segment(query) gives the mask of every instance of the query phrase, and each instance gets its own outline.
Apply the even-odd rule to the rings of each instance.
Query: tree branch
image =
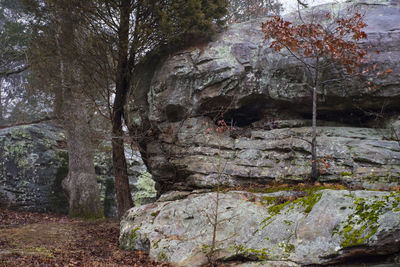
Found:
[[[20,73],[28,69],[31,66],[28,64],[25,65],[12,70],[8,70],[1,72],[0,73],[0,77],[7,77],[11,75]]]
[[[297,3],[305,8],[309,7],[308,6],[308,4],[300,0],[297,0]]]

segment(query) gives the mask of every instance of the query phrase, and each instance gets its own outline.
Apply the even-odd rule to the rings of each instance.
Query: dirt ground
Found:
[[[0,267],[29,266],[47,267],[60,266],[111,267],[115,266],[148,267],[172,267],[171,265],[154,262],[146,254],[136,251],[127,251],[120,249],[118,241],[119,233],[119,221],[114,219],[95,220],[95,221],[72,219],[62,215],[34,213],[30,212],[18,212],[0,208]],[[303,192],[324,188],[342,189],[344,185],[334,184],[327,184],[321,185],[317,183],[313,185],[301,184],[294,186],[287,185],[247,188],[249,190],[272,192],[285,189]],[[236,262],[203,265],[220,267],[229,266],[236,266]],[[361,264],[339,265],[344,266],[370,266]],[[289,199],[277,199],[282,202]],[[242,190],[242,188],[235,188],[235,190]],[[399,191],[400,187],[393,190]]]
[[[170,265],[153,262],[145,253],[134,251],[127,251],[120,249],[118,245],[119,227],[119,221],[111,219],[89,221],[73,219],[60,215],[32,213],[33,212],[17,212],[0,208],[0,267],[29,266],[91,266],[150,266],[165,267]]]

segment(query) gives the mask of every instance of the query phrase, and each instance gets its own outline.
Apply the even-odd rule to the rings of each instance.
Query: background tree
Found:
[[[24,96],[21,89],[25,82],[24,75],[22,74],[28,67],[26,55],[26,50],[29,39],[29,35],[25,24],[20,21],[20,15],[21,5],[20,1],[0,0],[0,124],[5,123],[6,117],[9,117],[11,110],[16,104],[21,102],[21,98]]]
[[[81,214],[81,208],[86,205],[91,214],[96,214],[97,193],[86,185],[90,184],[95,188],[92,169],[92,144],[89,139],[91,130],[88,121],[93,117],[90,106],[111,119],[111,137],[117,208],[119,217],[133,205],[129,186],[124,141],[124,107],[128,93],[132,86],[137,65],[148,53],[158,51],[172,51],[196,40],[203,40],[212,34],[216,25],[223,25],[227,0],[164,0],[160,1],[150,0],[103,0],[81,1],[51,0],[24,0],[26,11],[32,14],[33,38],[30,48],[30,61],[32,72],[31,83],[51,89],[54,95],[54,109],[67,132],[70,161],[70,174],[64,184],[70,197],[70,208],[75,207],[71,202],[82,203],[69,211],[73,214]],[[88,201],[83,205],[83,196]]]
[[[311,22],[305,22],[300,12],[299,13],[301,22],[297,25],[285,20],[278,16],[267,22],[262,24],[262,30],[264,31],[266,40],[272,39],[270,47],[279,52],[284,49],[303,66],[307,75],[308,83],[312,89],[312,140],[311,144],[312,156],[312,165],[311,178],[313,182],[318,179],[319,174],[317,152],[317,131],[316,127],[317,111],[317,92],[320,91],[322,86],[329,81],[325,80],[323,74],[331,69],[335,66],[340,66],[341,73],[352,75],[355,77],[359,72],[362,63],[366,61],[367,50],[361,47],[357,42],[368,37],[362,29],[366,27],[361,14],[356,12],[346,17],[335,17],[330,13],[325,14],[324,21],[317,21],[315,16],[311,15]]]
[[[228,12],[228,20],[232,23],[238,23],[250,20],[250,19],[261,18],[271,14],[278,15],[282,9],[282,5],[279,1],[275,0],[235,0],[229,1]]]
[[[26,26],[23,22],[20,21],[20,15],[19,11],[22,9],[20,1],[0,0],[0,72],[0,77],[3,77],[11,75],[15,73],[19,73],[27,69],[28,65],[27,66],[26,50],[29,38]]]
[[[166,0],[159,1],[149,0],[132,0],[128,1],[116,0],[99,0],[93,2],[92,6],[85,11],[90,22],[92,33],[103,38],[103,42],[109,45],[107,50],[115,63],[113,71],[114,75],[115,88],[111,111],[113,164],[115,176],[115,185],[118,213],[120,217],[133,205],[129,185],[124,148],[124,107],[128,93],[132,85],[134,78],[135,69],[139,62],[151,51],[166,49],[170,51],[183,46],[194,40],[204,39],[213,32],[214,25],[223,23],[227,2],[223,0],[180,0],[176,1]]]
[[[41,1],[27,0],[25,4],[32,17],[33,31],[33,36],[29,51],[31,68],[33,78],[32,82],[49,89],[54,93],[54,109],[56,117],[61,123],[66,132],[69,156],[69,165],[68,174],[62,183],[64,189],[67,193],[69,201],[69,215],[75,217],[87,217],[94,218],[103,217],[103,212],[100,201],[100,196],[96,178],[93,160],[94,156],[94,144],[92,138],[92,130],[90,123],[91,103],[84,93],[87,88],[82,73],[84,72],[79,61],[81,50],[77,49],[85,29],[81,27],[82,19],[80,15],[81,1],[53,0]]]

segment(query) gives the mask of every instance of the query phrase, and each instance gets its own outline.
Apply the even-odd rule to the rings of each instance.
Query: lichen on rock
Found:
[[[354,207],[348,207],[354,209],[354,214],[348,216],[346,221],[336,227],[333,232],[333,235],[337,234],[343,238],[342,245],[343,248],[364,245],[375,240],[370,238],[375,235],[379,228],[383,226],[380,220],[384,214],[390,211],[400,216],[400,209],[398,208],[400,203],[400,194],[392,192],[390,194],[379,196],[375,196],[371,198],[356,197],[352,195],[347,196],[354,199]],[[386,232],[386,229],[382,230]]]
[[[299,194],[289,191],[283,191],[271,193],[254,193],[235,191],[220,194],[219,221],[217,236],[217,258],[222,261],[237,258],[246,259],[250,261],[289,261],[300,265],[315,264],[331,264],[345,261],[353,257],[355,253],[361,257],[375,251],[382,255],[389,255],[396,252],[400,240],[392,238],[400,236],[399,195],[395,193],[372,191],[328,190],[314,192],[302,197],[294,198],[289,197]],[[132,208],[121,221],[120,245],[125,249],[143,249],[158,260],[169,262],[176,266],[198,266],[207,261],[206,251],[211,242],[212,228],[207,217],[213,210],[216,193],[191,194],[185,199],[155,203]],[[276,204],[275,200],[284,198],[289,199],[282,204]],[[387,242],[394,242],[392,246],[387,246]]]
[[[0,130],[0,155],[3,160],[0,163],[0,206],[31,211],[68,213],[68,201],[60,183],[68,175],[68,152],[65,146],[65,136],[61,128],[52,123],[35,124],[12,127]],[[116,217],[114,182],[111,155],[111,145],[106,142],[100,144],[94,159],[101,199],[107,217]],[[131,150],[127,145],[126,150],[126,156],[128,160],[128,171],[132,193],[138,205],[154,201],[157,193],[151,178],[138,152]]]
[[[59,189],[55,183],[60,182],[65,174],[62,170],[65,165],[65,158],[61,156],[62,152],[58,147],[58,141],[61,141],[57,133],[61,131],[58,127],[48,124],[35,124],[8,128],[0,130],[0,154],[3,160],[0,163],[0,199],[0,205],[12,208],[36,211],[44,211],[63,212],[68,205],[63,194]],[[64,205],[64,209],[59,207]]]
[[[243,23],[233,24],[201,47],[191,47],[159,60],[158,64],[147,66],[147,71],[138,82],[138,89],[133,92],[126,106],[126,118],[129,129],[136,129],[156,125],[151,131],[153,135],[143,149],[150,169],[155,179],[163,190],[210,188],[215,185],[215,171],[212,164],[217,145],[212,136],[205,134],[206,130],[222,118],[235,129],[221,138],[223,157],[228,163],[223,175],[224,184],[234,185],[257,182],[265,183],[273,181],[304,181],[310,173],[311,149],[308,142],[311,138],[311,97],[307,77],[300,64],[282,49],[281,53],[273,52],[260,27],[266,18]],[[344,15],[350,7],[359,10],[364,14],[368,39],[362,45],[372,44],[368,66],[393,71],[388,75],[375,77],[374,82],[378,87],[368,90],[368,76],[357,80],[349,79],[325,84],[318,94],[318,156],[327,164],[321,164],[321,181],[342,181],[354,187],[373,189],[387,189],[400,184],[400,160],[399,133],[400,71],[399,60],[400,33],[397,29],[400,12],[400,4],[395,1],[375,0],[373,5],[363,1],[351,1],[317,6],[315,12],[322,14],[333,10]],[[335,81],[337,70],[324,70],[324,79]],[[285,15],[288,20],[298,22],[297,13]],[[305,11],[303,19],[308,20],[312,12]],[[368,181],[371,174],[382,182]],[[349,179],[342,173],[350,173]],[[172,134],[164,135],[169,129]],[[375,48],[380,50],[379,54],[375,53]],[[385,180],[388,172],[391,178]]]
[[[152,178],[152,175],[146,170],[142,172],[138,178],[137,182],[135,184],[136,190],[133,194],[133,199],[135,206],[146,204],[155,200],[157,196],[157,192],[155,188],[155,182]]]

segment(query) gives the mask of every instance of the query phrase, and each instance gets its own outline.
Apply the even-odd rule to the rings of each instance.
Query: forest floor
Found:
[[[16,211],[0,208],[0,267],[28,266],[41,267],[65,266],[72,267],[112,267],[116,266],[147,267],[170,267],[171,265],[155,262],[147,255],[139,251],[127,251],[120,248],[118,239],[119,235],[119,221],[115,219],[92,220],[72,219],[64,215]],[[333,189],[347,189],[341,184],[322,184],[317,183],[312,185],[304,184],[293,186],[287,184],[271,186],[250,188],[245,188],[249,191],[260,192],[272,192],[284,190],[291,190],[305,192],[328,188]],[[220,267],[237,265],[233,263],[218,263],[214,265]],[[229,188],[225,190],[241,190],[244,188]],[[400,191],[400,186],[391,190]],[[280,201],[286,201],[289,199],[276,199]],[[352,266],[366,266],[357,264]],[[209,264],[203,266],[213,266]]]
[[[119,221],[114,219],[109,219],[90,221],[86,220],[72,219],[62,215],[46,214],[27,212],[18,212],[0,208],[0,267],[29,266],[36,266],[40,267],[51,266],[111,266],[153,266],[162,267],[170,265],[154,262],[146,254],[136,251],[126,251],[119,248],[118,238],[119,236]]]

